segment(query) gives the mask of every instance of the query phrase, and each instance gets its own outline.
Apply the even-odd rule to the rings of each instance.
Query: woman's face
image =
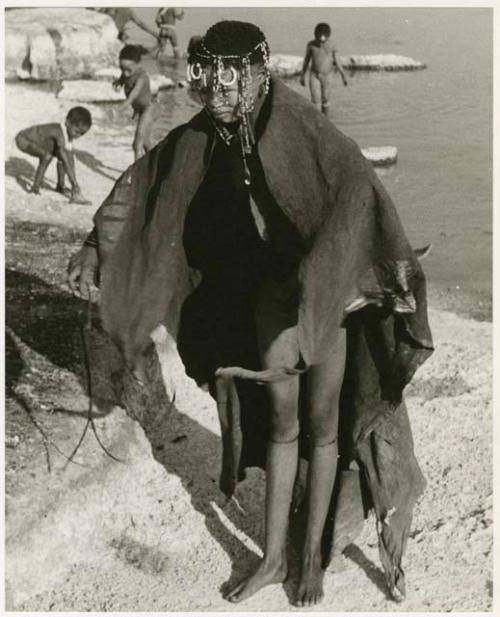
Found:
[[[237,120],[241,117],[238,100],[238,82],[236,70],[230,67],[225,69],[222,73],[221,92],[214,91],[212,87],[212,67],[205,68],[207,86],[199,84],[194,86],[197,90],[202,103],[215,120],[222,123],[231,123]],[[250,89],[253,102],[257,99],[261,86],[264,82],[265,77],[264,68],[258,65],[252,65],[251,70],[252,79]]]

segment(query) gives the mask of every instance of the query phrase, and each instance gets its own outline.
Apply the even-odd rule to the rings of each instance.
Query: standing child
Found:
[[[125,44],[130,38],[130,37],[127,31],[128,24],[132,22],[138,27],[152,36],[156,39],[157,38],[156,33],[141,20],[137,16],[133,8],[129,7],[118,7],[106,8],[101,8],[95,9],[110,16],[113,20],[118,31],[118,38]]]
[[[178,39],[175,24],[177,20],[182,20],[184,16],[184,10],[177,8],[160,8],[157,13],[155,21],[159,29],[159,42],[158,55],[164,54],[166,51],[167,42],[170,41],[173,51],[174,57],[179,59]]]
[[[31,126],[19,132],[16,136],[15,141],[18,148],[23,152],[39,159],[39,163],[30,192],[38,195],[48,166],[55,156],[57,160],[57,181],[56,192],[65,193],[65,176],[68,175],[72,188],[70,201],[79,204],[89,204],[90,202],[83,197],[76,178],[73,150],[73,141],[86,133],[90,129],[92,121],[90,112],[85,107],[73,107],[68,113],[64,123],[53,123]]]
[[[133,117],[138,116],[136,130],[133,145],[135,161],[152,148],[151,131],[156,115],[156,105],[151,90],[149,76],[140,63],[143,50],[136,45],[127,45],[120,51],[119,60],[121,72],[121,77],[112,84],[117,89],[123,85],[127,99],[123,105],[131,105],[134,111]]]
[[[315,39],[307,44],[300,82],[305,87],[305,75],[310,61],[311,62],[310,83],[311,100],[317,106],[321,106],[321,111],[328,116],[333,77],[335,70],[340,73],[344,86],[347,86],[347,79],[340,63],[337,58],[336,51],[330,42],[331,30],[330,26],[325,23],[319,23],[315,28],[314,33]]]

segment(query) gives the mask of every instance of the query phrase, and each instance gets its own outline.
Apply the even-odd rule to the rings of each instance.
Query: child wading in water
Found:
[[[90,112],[85,107],[73,107],[68,113],[64,123],[53,123],[31,126],[19,132],[15,139],[17,147],[23,152],[39,159],[39,163],[30,193],[39,194],[46,171],[53,158],[57,158],[57,182],[56,191],[65,194],[65,176],[68,175],[72,188],[70,200],[72,203],[87,204],[91,203],[83,197],[76,178],[73,150],[73,141],[87,132],[91,128],[92,120]]]
[[[325,23],[319,23],[314,30],[315,39],[311,41],[307,44],[300,82],[305,87],[305,74],[311,61],[310,81],[309,82],[312,102],[319,107],[324,114],[328,115],[334,71],[340,73],[344,86],[348,83],[341,65],[337,59],[336,52],[330,41],[331,29],[329,25]]]
[[[173,51],[174,58],[179,58],[178,39],[175,24],[177,20],[182,20],[184,17],[184,10],[177,8],[160,8],[157,13],[155,21],[159,29],[159,46],[157,56],[166,53],[167,42],[170,41]]]
[[[126,97],[123,106],[131,105],[134,111],[133,117],[138,116],[136,130],[133,144],[134,154],[136,160],[152,148],[151,135],[151,129],[156,117],[156,105],[150,87],[150,82],[148,74],[140,64],[143,51],[138,46],[127,45],[120,51],[119,62],[122,76],[112,84],[117,89],[123,85]]]

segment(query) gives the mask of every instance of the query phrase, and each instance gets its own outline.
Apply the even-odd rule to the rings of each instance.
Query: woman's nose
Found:
[[[223,99],[222,95],[223,94],[215,90],[212,90],[209,95],[209,103],[213,105],[217,105],[221,103]]]

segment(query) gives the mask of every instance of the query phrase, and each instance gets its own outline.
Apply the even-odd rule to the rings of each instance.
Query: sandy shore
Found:
[[[174,611],[192,610],[235,611],[221,596],[221,586],[243,576],[259,558],[263,541],[263,474],[255,470],[237,490],[242,509],[224,503],[216,487],[221,451],[215,408],[210,398],[185,377],[178,362],[173,364],[177,393],[176,410],[151,445],[138,425],[103,395],[96,427],[107,446],[126,462],[118,464],[106,457],[89,432],[72,465],[55,448],[69,454],[84,428],[87,402],[75,315],[82,307],[64,287],[65,263],[91,225],[92,215],[121,171],[132,161],[132,125],[110,133],[108,107],[90,107],[95,120],[91,133],[78,141],[78,178],[93,206],[76,206],[51,190],[55,183],[55,169],[51,169],[41,197],[25,193],[26,181],[33,176],[33,161],[16,150],[13,139],[19,129],[40,121],[36,110],[46,109],[47,121],[61,119],[70,105],[57,101],[51,93],[39,91],[33,106],[33,90],[16,85],[6,85],[6,113],[7,335],[7,375],[6,436],[12,446],[6,450],[6,556],[7,608],[11,610]],[[380,566],[373,518],[367,521],[364,532],[333,571],[326,572],[326,598],[319,611],[484,611],[492,609],[492,486],[491,323],[472,320],[432,307],[430,315],[437,352],[418,373],[407,394],[418,457],[429,485],[417,508],[405,561],[408,597],[401,607],[386,597]],[[271,586],[236,610],[294,610],[290,603],[298,577],[295,557],[287,584]],[[172,110],[172,125],[184,120],[180,111]]]

